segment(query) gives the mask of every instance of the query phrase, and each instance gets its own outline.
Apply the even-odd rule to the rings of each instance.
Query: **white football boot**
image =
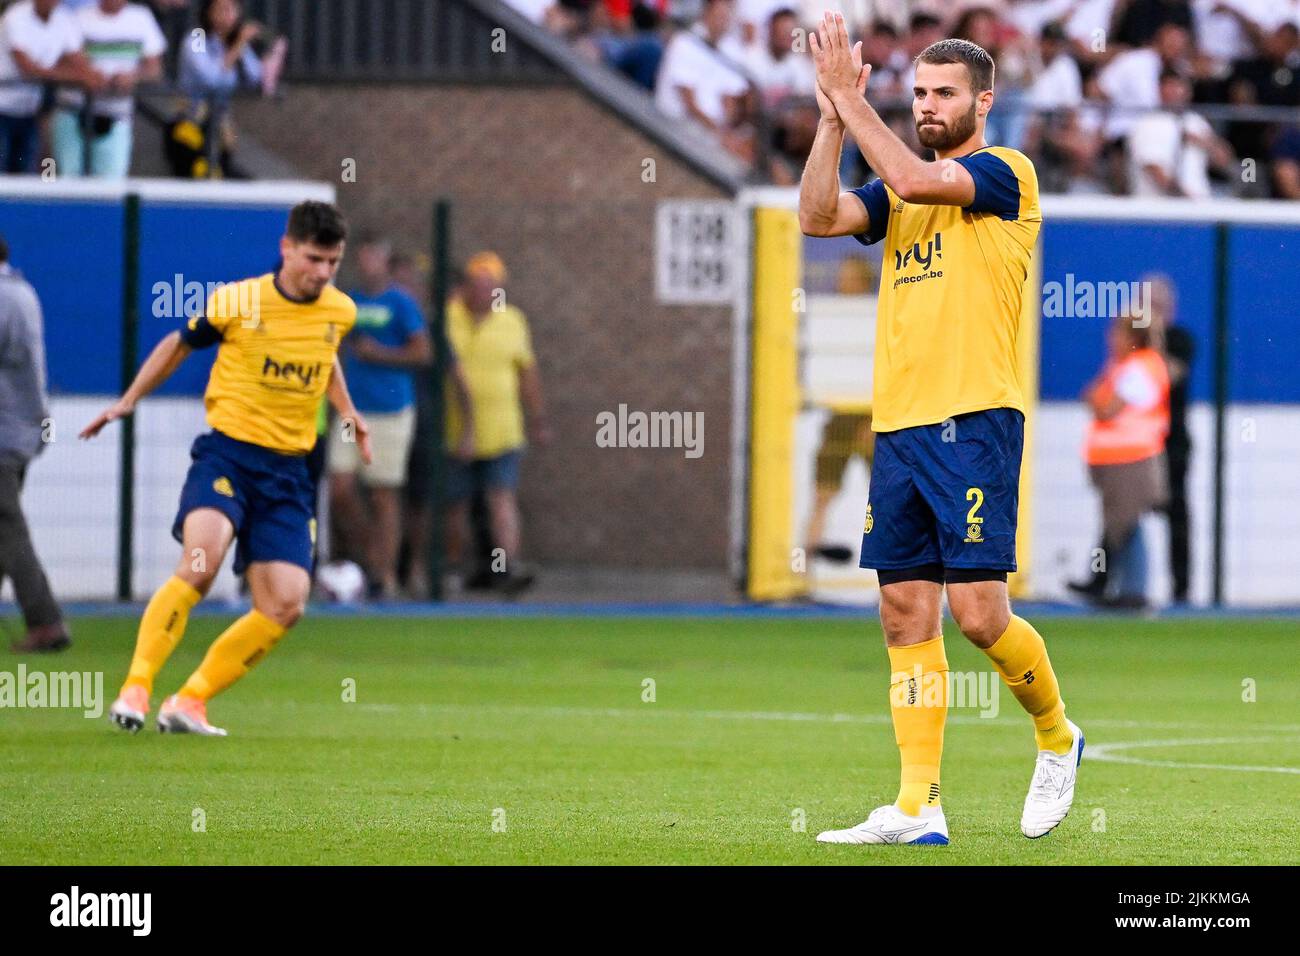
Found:
[[[1084,734],[1079,727],[1067,719],[1067,723],[1073,735],[1073,746],[1063,755],[1047,750],[1039,750],[1034,771],[1022,814],[1021,827],[1023,834],[1031,839],[1041,837],[1052,831],[1067,815],[1073,802],[1078,767],[1081,761],[1085,743]]]
[[[817,836],[817,842],[843,844],[890,844],[947,845],[949,841],[945,818],[940,807],[924,808],[919,816],[907,816],[894,803],[874,809],[864,822],[848,829],[824,831]]]
[[[165,700],[158,713],[157,722],[159,731],[163,733],[187,733],[206,736],[227,736],[227,731],[209,724],[206,717],[206,708],[204,702],[195,698],[179,695],[173,695]]]
[[[117,726],[132,733],[138,732],[144,725],[149,708],[148,694],[142,685],[133,684],[124,688],[109,710],[110,720]]]

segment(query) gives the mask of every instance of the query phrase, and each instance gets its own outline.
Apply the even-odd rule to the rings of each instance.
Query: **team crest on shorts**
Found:
[[[223,476],[215,480],[212,487],[215,492],[224,496],[233,498],[234,494],[233,485],[227,477]]]
[[[869,534],[872,530],[874,523],[871,504],[868,502],[864,524],[864,534]]]
[[[979,543],[983,541],[980,524],[971,523],[967,529],[967,536],[963,543]]]

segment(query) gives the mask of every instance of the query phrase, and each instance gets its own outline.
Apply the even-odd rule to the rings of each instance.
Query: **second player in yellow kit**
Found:
[[[153,596],[143,614],[128,675],[109,715],[118,726],[136,732],[146,721],[154,679],[184,634],[189,613],[207,591],[233,542],[235,573],[245,575],[254,607],[222,633],[178,692],[164,701],[157,718],[160,731],[224,736],[226,732],[207,723],[206,702],[241,678],[272,649],[302,615],[309,590],[315,532],[316,485],[305,460],[317,441],[317,412],[322,398],[327,395],[369,461],[368,428],[350,400],[337,357],[340,342],[355,321],[356,306],[331,284],[342,258],[347,228],[338,210],[326,203],[306,202],[293,208],[280,246],[281,262],[277,272],[220,287],[211,297],[203,315],[189,318],[183,329],[170,333],[155,348],[124,395],[85,429],[81,437],[93,437],[109,422],[132,414],[138,402],[165,381],[194,349],[219,347],[203,399],[210,431],[196,438],[173,529],[183,551],[173,574]]]

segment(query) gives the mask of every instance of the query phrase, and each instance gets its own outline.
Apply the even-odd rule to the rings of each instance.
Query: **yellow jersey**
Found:
[[[1016,150],[988,145],[954,161],[968,170],[975,182],[975,200],[968,206],[907,204],[878,179],[854,191],[867,207],[869,230],[855,237],[865,244],[885,240],[877,312],[873,391],[873,430],[883,432],[941,422],[953,416],[1000,406],[1026,410],[1017,368],[1017,343],[1024,290],[1041,223],[1037,178],[1031,160]]]
[[[475,459],[494,458],[525,444],[524,417],[520,397],[519,372],[535,363],[527,321],[523,313],[512,305],[492,312],[477,322],[463,302],[454,298],[447,307],[447,337],[467,380],[474,418]],[[449,393],[447,408],[447,446],[454,450],[460,439],[460,408]]]
[[[208,425],[230,437],[286,454],[310,453],[317,439],[317,414],[331,377],[334,361],[341,341],[355,323],[357,307],[349,297],[330,284],[315,301],[301,302],[287,298],[279,289],[272,273],[223,286],[210,295],[204,316],[191,317],[181,337],[193,349],[219,345],[204,397]]]

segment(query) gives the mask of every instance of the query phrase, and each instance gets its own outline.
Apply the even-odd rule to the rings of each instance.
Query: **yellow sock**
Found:
[[[139,625],[137,642],[128,674],[122,689],[133,684],[141,685],[151,694],[154,679],[183,636],[190,611],[201,599],[200,593],[183,579],[173,575],[153,595],[144,612]]]
[[[178,693],[207,701],[242,678],[286,633],[286,629],[254,608],[229,626],[210,647],[203,661]]]
[[[1073,744],[1072,734],[1065,720],[1064,705],[1043,638],[1028,622],[1013,614],[1006,630],[985,652],[995,665],[1009,689],[1033,719],[1038,749],[1064,754]]]
[[[940,769],[944,728],[948,709],[947,664],[942,635],[933,639],[916,645],[888,648],[891,668],[890,705],[895,734],[901,757],[901,783],[896,805],[905,813],[916,817],[924,807],[940,806]]]

